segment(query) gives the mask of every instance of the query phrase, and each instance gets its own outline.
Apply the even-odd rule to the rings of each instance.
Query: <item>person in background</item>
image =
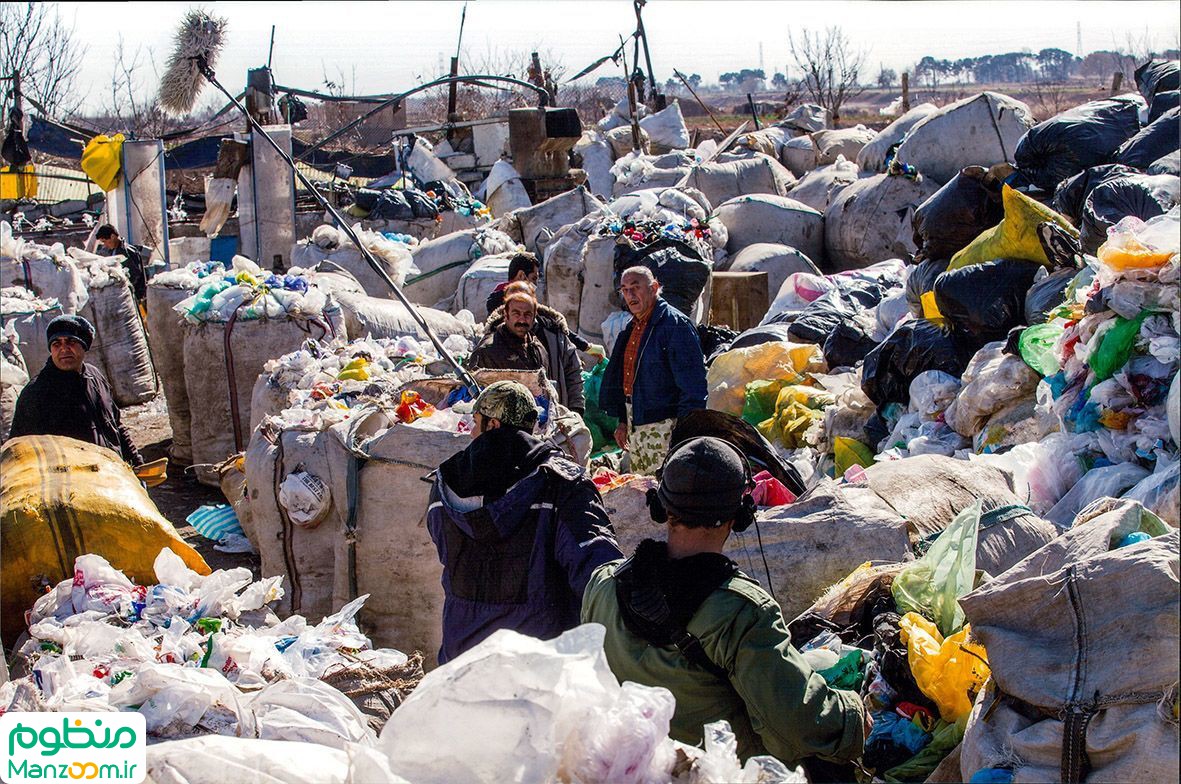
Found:
[[[743,530],[755,520],[751,470],[744,455],[726,440],[706,436],[681,443],[663,465],[658,489],[648,491],[652,520],[666,523],[667,542],[644,539],[630,559],[606,564],[593,574],[584,596],[581,621],[605,626],[604,653],[617,680],[670,689],[676,701],[669,736],[688,745],[701,745],[704,724],[726,719],[735,733],[740,760],[768,753],[790,766],[817,757],[829,763],[847,763],[860,757],[870,724],[858,694],[831,688],[792,645],[779,605],[754,579],[742,573],[734,562],[721,553],[731,530]]]
[[[632,473],[652,473],[664,459],[676,419],[694,410],[705,408],[707,395],[704,360],[696,328],[691,320],[660,297],[660,285],[649,268],[639,266],[626,269],[621,277],[620,294],[633,319],[617,338],[603,377],[600,393],[600,408],[620,421],[614,438],[620,447],[629,451]]]
[[[526,282],[535,287],[539,281],[541,267],[536,255],[528,252],[521,252],[514,255],[510,262],[506,280],[495,287],[486,300],[486,310],[491,314],[505,303],[505,289],[511,284],[518,282]]]
[[[45,435],[65,436],[105,447],[119,453],[124,461],[135,467],[142,465],[143,461],[122,422],[107,379],[98,368],[84,361],[94,339],[95,329],[86,319],[76,315],[62,315],[52,320],[47,327],[46,335],[51,357],[37,376],[20,392],[13,415],[10,436]]]
[[[124,256],[123,266],[128,273],[137,302],[142,305],[146,300],[146,287],[147,283],[144,256],[141,249],[127,243],[121,238],[117,230],[110,223],[99,227],[95,235],[98,244],[97,251],[99,255],[108,256]]]
[[[545,640],[577,626],[583,591],[594,569],[622,556],[598,491],[583,467],[565,458],[556,446],[531,435],[539,413],[529,389],[516,382],[499,380],[484,389],[474,403],[473,441],[467,448],[443,462],[433,474],[426,523],[443,567],[443,637],[438,659],[441,665],[482,641],[495,631],[504,627]]]
[[[467,361],[468,368],[532,370],[543,369],[558,391],[558,402],[581,415],[585,409],[581,363],[574,346],[569,339],[565,319],[561,314],[537,303],[531,284],[517,281],[506,289],[505,304],[490,315],[486,323],[484,336]]]

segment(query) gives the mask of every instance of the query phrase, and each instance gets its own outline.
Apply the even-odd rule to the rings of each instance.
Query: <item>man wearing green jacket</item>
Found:
[[[731,529],[743,530],[754,520],[753,481],[744,454],[724,440],[707,437],[685,441],[666,459],[658,490],[648,492],[653,520],[667,523],[667,543],[645,539],[630,559],[605,564],[594,573],[584,595],[581,621],[604,624],[606,658],[618,680],[668,688],[677,700],[669,735],[686,744],[700,744],[705,723],[727,719],[736,735],[740,759],[768,753],[791,766],[811,756],[838,763],[859,759],[868,729],[865,710],[857,694],[830,688],[793,647],[779,606],[766,591],[721,552]]]

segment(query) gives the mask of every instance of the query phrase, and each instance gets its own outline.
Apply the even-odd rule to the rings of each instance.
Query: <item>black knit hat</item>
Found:
[[[95,328],[84,318],[77,315],[62,315],[53,319],[47,327],[46,332],[47,343],[51,344],[57,337],[68,337],[77,340],[87,351],[91,348],[95,335]]]
[[[712,437],[699,437],[687,441],[678,446],[664,464],[657,494],[667,513],[681,524],[691,527],[714,527],[735,518],[741,506],[748,479],[746,466],[735,448],[723,440]]]

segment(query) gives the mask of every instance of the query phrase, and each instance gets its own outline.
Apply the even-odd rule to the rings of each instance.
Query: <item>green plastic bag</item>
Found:
[[[941,719],[937,720],[930,742],[911,759],[886,771],[883,775],[884,780],[892,784],[901,784],[907,782],[924,782],[944,759],[962,741],[966,728],[967,716],[955,723],[948,723]]]
[[[599,451],[605,446],[614,446],[614,433],[619,421],[602,411],[599,404],[601,382],[609,360],[603,358],[589,371],[582,372],[584,386],[585,410],[582,418],[591,432],[594,451]]]
[[[1054,346],[1065,330],[1059,323],[1045,323],[1029,327],[1021,333],[1018,343],[1020,355],[1027,365],[1044,377],[1057,373],[1062,368],[1054,352]]]
[[[901,614],[916,612],[933,621],[944,636],[949,636],[960,630],[964,624],[964,614],[957,600],[973,588],[976,568],[976,550],[982,501],[978,500],[958,514],[922,557],[905,567],[894,579],[891,592]]]
[[[741,417],[747,422],[753,425],[757,425],[772,417],[776,414],[776,403],[779,392],[789,382],[781,379],[773,380],[758,380],[747,383],[744,389],[744,404]]]
[[[856,691],[860,689],[864,676],[862,669],[863,654],[861,650],[857,649],[842,655],[836,664],[818,672],[832,688]]]
[[[1132,320],[1117,316],[1115,325],[1104,333],[1098,347],[1088,359],[1088,363],[1095,373],[1097,383],[1109,379],[1127,363],[1133,353],[1135,340],[1145,319],[1149,315],[1148,311],[1143,311]]]

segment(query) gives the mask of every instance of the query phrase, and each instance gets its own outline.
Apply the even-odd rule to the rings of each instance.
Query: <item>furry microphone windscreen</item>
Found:
[[[159,91],[159,102],[164,110],[177,115],[185,114],[193,109],[205,80],[198,67],[198,59],[203,60],[211,69],[215,67],[227,28],[227,20],[199,10],[190,10],[185,16],[174,37],[174,48],[161,81]]]

